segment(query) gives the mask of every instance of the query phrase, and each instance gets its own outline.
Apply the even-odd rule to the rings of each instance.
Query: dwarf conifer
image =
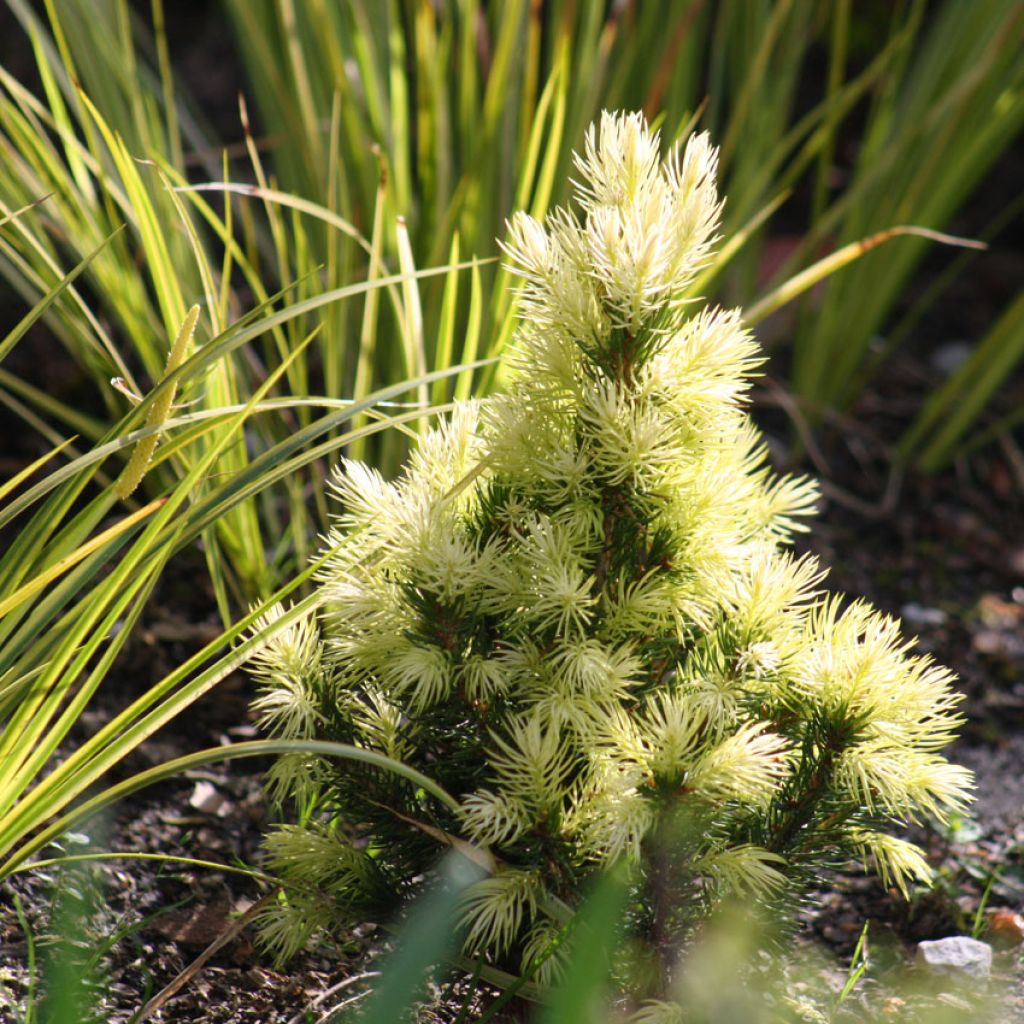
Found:
[[[716,190],[716,151],[703,133],[661,158],[659,139],[639,114],[601,116],[576,159],[575,205],[539,221],[520,212],[511,219],[504,249],[509,267],[522,278],[510,387],[495,398],[462,404],[417,446],[400,478],[390,483],[364,464],[344,460],[334,478],[341,507],[320,576],[327,611],[272,641],[256,666],[263,689],[255,707],[276,736],[330,739],[371,749],[428,774],[459,801],[456,813],[397,775],[355,763],[288,754],[271,770],[270,793],[294,806],[298,823],[277,828],[265,840],[270,868],[297,884],[264,921],[264,935],[282,955],[297,950],[316,930],[389,913],[426,885],[446,841],[485,849],[493,870],[469,891],[463,909],[466,949],[501,964],[556,978],[563,959],[548,953],[590,878],[605,864],[629,860],[637,892],[630,927],[638,941],[664,948],[726,894],[770,902],[802,889],[820,866],[863,857],[900,889],[930,873],[920,849],[885,829],[923,813],[941,820],[968,799],[970,774],[940,756],[958,722],[951,673],[912,651],[895,621],[866,605],[823,594],[817,562],[787,549],[817,500],[812,481],[774,475],[744,401],[761,356],[738,311],[708,308],[690,294],[695,276],[712,261],[722,204]]]

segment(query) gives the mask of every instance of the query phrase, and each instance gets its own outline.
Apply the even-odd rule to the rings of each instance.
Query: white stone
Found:
[[[917,945],[916,960],[917,964],[936,974],[955,975],[964,975],[976,978],[987,978],[990,974],[993,954],[991,946],[984,942],[963,936],[956,936],[932,941],[922,941]]]

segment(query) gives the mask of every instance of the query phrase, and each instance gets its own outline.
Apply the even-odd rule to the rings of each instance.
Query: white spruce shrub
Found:
[[[299,824],[280,826],[266,838],[268,867],[296,884],[264,920],[264,939],[283,957],[300,948],[314,932],[392,913],[425,886],[448,837],[488,850],[494,870],[464,900],[465,949],[516,971],[541,959],[540,980],[556,978],[563,956],[546,956],[590,877],[608,862],[628,858],[637,884],[630,928],[639,943],[663,949],[727,894],[769,904],[803,891],[817,868],[861,857],[872,862],[884,881],[901,889],[930,874],[921,850],[885,829],[923,814],[942,820],[969,800],[970,774],[940,756],[958,722],[951,672],[911,652],[895,621],[866,605],[822,594],[819,565],[786,549],[817,499],[812,481],[773,475],[759,433],[745,412],[745,395],[761,356],[738,311],[706,308],[687,291],[712,258],[721,205],[716,190],[716,151],[703,133],[661,159],[658,139],[639,114],[604,114],[576,158],[575,210],[558,209],[543,222],[516,213],[503,246],[509,265],[523,280],[511,386],[496,398],[464,403],[417,447],[400,479],[388,483],[371,467],[344,460],[334,477],[341,508],[319,580],[329,600],[321,620],[294,627],[264,651],[256,668],[263,691],[256,704],[266,730],[277,736],[336,740],[379,752],[428,774],[460,802],[457,814],[397,775],[361,764],[296,755],[283,756],[271,772],[269,792],[293,807]]]

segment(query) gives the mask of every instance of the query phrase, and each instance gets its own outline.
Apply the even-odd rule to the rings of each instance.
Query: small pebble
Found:
[[[957,371],[970,356],[972,352],[972,346],[965,341],[953,340],[940,345],[933,353],[930,359],[931,365],[946,376],[950,376]]]
[[[192,793],[189,799],[189,804],[196,809],[208,814],[215,814],[222,817],[231,811],[231,807],[227,797],[220,793],[218,789],[208,781],[202,780],[196,782]]]
[[[984,942],[964,936],[955,936],[937,940],[920,942],[917,947],[916,963],[935,975],[966,976],[983,979],[989,976],[991,969],[993,952],[991,946]]]
[[[901,617],[907,622],[914,625],[930,625],[939,626],[945,623],[948,616],[943,610],[935,608],[925,607],[914,602],[910,602],[902,606],[900,610]]]

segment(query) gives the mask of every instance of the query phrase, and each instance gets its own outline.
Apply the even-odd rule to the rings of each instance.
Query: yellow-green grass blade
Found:
[[[78,598],[80,605],[91,581],[101,576],[111,556],[116,555],[123,544],[99,552],[88,558],[62,578],[37,601],[8,615],[3,622],[3,648],[0,652],[0,670],[6,675],[16,675],[20,678],[35,678],[43,668],[49,667],[65,631],[70,628],[81,608],[72,604]],[[5,718],[14,712],[5,707],[0,718]]]
[[[368,393],[372,385],[374,357],[379,321],[379,292],[375,287],[366,292],[361,320],[356,370],[353,393],[357,399]],[[388,180],[384,166],[381,164],[373,214],[369,265],[367,273],[368,282],[374,282],[379,278],[383,265],[382,257],[385,233],[385,209]],[[363,459],[365,452],[364,444],[360,441],[353,446],[352,453],[354,458]],[[363,422],[357,419],[353,425],[358,428]]]
[[[4,617],[10,610],[28,601],[43,588],[47,587],[77,564],[125,531],[129,530],[154,512],[164,503],[164,499],[156,499],[137,511],[129,515],[80,546],[72,553],[61,559],[27,583],[22,585],[11,594],[0,598],[0,620]]]
[[[886,334],[881,345],[872,347],[871,359],[865,361],[860,373],[852,383],[851,393],[859,393],[882,365],[904,344],[918,326],[924,314],[951,284],[967,272],[979,255],[978,251],[968,250],[949,262],[941,272],[933,277],[895,324]],[[1008,203],[976,233],[976,237],[990,246],[1001,234],[1024,210],[1024,191],[1016,199]]]
[[[462,360],[463,365],[485,365],[485,379],[495,373],[501,357],[494,353],[477,364],[477,355],[479,351],[483,313],[483,289],[479,267],[474,263],[471,273],[471,289]],[[456,383],[455,398],[459,401],[464,401],[470,398],[473,392],[474,373],[471,368],[461,373]]]
[[[58,123],[63,127],[70,129],[72,120],[63,99],[64,93],[70,96],[78,117],[82,120],[82,112],[79,98],[70,84],[79,80],[65,34],[57,17],[51,0],[46,0],[46,9],[51,24],[52,40],[46,37],[41,23],[21,0],[12,0],[11,5],[29,36],[44,85],[48,103]],[[73,171],[77,172],[76,181],[85,194],[95,199],[81,161],[73,153],[69,155],[69,164]],[[92,149],[93,141],[87,128],[86,133],[88,146]]]
[[[412,102],[407,72],[407,52],[397,0],[378,0],[378,8],[387,7],[388,99],[388,150],[395,180],[395,197],[401,211],[411,210],[413,204],[412,167],[414,155],[410,147],[412,114]]]
[[[49,498],[41,511],[19,530],[6,550],[0,556],[0,593],[11,593],[30,572],[47,566],[46,555],[59,557],[78,546],[108,512],[113,503],[112,497],[99,496],[86,504],[68,525],[64,522],[70,510],[81,495],[93,476],[91,472],[82,474]],[[46,486],[46,481],[40,481],[30,492]],[[18,504],[24,496],[11,503]]]
[[[415,264],[405,219],[399,216],[396,226],[399,266],[404,278],[402,286],[403,315],[402,322],[402,338],[405,361],[405,377],[410,378],[420,378],[426,374],[427,364],[423,331],[423,316],[419,291],[414,276]],[[420,385],[417,392],[420,403],[425,407],[429,404],[429,397],[425,385]],[[421,420],[419,430],[422,435],[428,428],[428,422],[425,417]]]
[[[194,868],[202,868],[236,875],[273,886],[284,884],[281,879],[251,867],[180,855],[134,851],[97,851],[87,853],[63,855],[21,863],[12,870],[11,874],[31,872],[59,866],[94,862],[143,861]]]
[[[368,256],[373,256],[372,243],[349,221],[324,205],[295,194],[263,186],[221,181],[176,186],[174,190],[179,193],[192,193],[211,192],[240,195],[295,210],[313,217],[334,228],[355,241]]]
[[[4,527],[40,500],[86,468],[101,463],[112,455],[132,447],[149,436],[173,428],[190,421],[190,417],[171,417],[162,425],[144,427],[122,434],[115,430],[113,439],[102,442],[92,449],[57,469],[13,500],[0,508],[0,528]],[[56,526],[61,519],[59,515],[50,517],[50,526]],[[217,415],[217,410],[208,412],[191,415]],[[114,503],[111,495],[109,503]]]
[[[153,196],[138,171],[136,163],[123,140],[110,128],[102,115],[89,98],[83,94],[82,99],[104,139],[124,187],[129,206],[125,213],[131,218],[145,253],[150,279],[155,290],[165,329],[168,334],[172,333],[185,317],[186,307],[181,285],[181,269],[185,261],[172,254],[169,242],[174,236],[163,228],[170,218],[158,211]]]
[[[233,590],[237,600],[242,601],[253,593],[264,595],[273,589],[271,565],[265,555],[264,529],[254,502],[242,502],[232,507],[207,530],[204,539],[206,560],[222,620],[226,623],[231,620],[228,591]],[[218,460],[218,475],[239,476],[251,461],[246,450],[246,438],[239,431],[226,457]],[[321,331],[318,326],[295,347],[282,367],[286,375],[293,362],[297,362]],[[305,531],[306,517],[302,514],[291,522],[284,536],[292,537]],[[278,409],[304,408],[301,403],[290,402],[276,405]],[[259,411],[262,403],[249,406],[250,416]],[[229,583],[227,569],[233,579],[241,578],[234,587]]]
[[[19,234],[26,253],[37,269],[22,264],[23,277],[34,282],[39,291],[45,291],[43,283],[51,273],[58,278],[55,247],[49,240],[49,223],[59,223],[62,240],[80,253],[86,253],[118,226],[118,210],[131,220],[132,212],[126,196],[118,191],[114,178],[89,154],[83,155],[91,171],[102,180],[102,198],[89,201],[80,191],[69,191],[71,179],[64,161],[48,143],[49,133],[45,112],[40,112],[42,123],[19,125],[9,104],[0,102],[0,115],[7,131],[18,130],[14,146],[21,156],[30,160],[42,183],[54,191],[53,211],[47,220],[35,219]],[[95,277],[100,295],[115,305],[130,337],[140,340],[146,336],[146,320],[139,318],[148,302],[129,249],[120,240],[94,264],[89,276]],[[80,338],[75,334],[73,347],[80,349],[83,344],[94,347],[134,386],[131,376],[106,332],[74,287],[68,293],[75,303],[85,329]],[[19,101],[27,107],[37,102],[22,90],[18,93]],[[0,79],[9,91],[17,87],[0,68]],[[5,178],[5,187],[18,172],[11,168]]]
[[[55,821],[19,848],[0,865],[0,879],[10,876],[30,856],[73,826],[120,799],[150,785],[172,778],[190,770],[207,765],[244,758],[293,753],[305,753],[313,756],[332,757],[358,762],[399,776],[453,810],[458,810],[459,803],[432,779],[408,765],[371,750],[335,742],[310,740],[253,740],[196,751],[143,771],[87,800],[73,811]],[[12,848],[0,839],[0,857]],[[0,822],[0,836],[4,825]]]
[[[458,302],[459,280],[457,272],[451,272],[445,276],[443,295],[439,320],[439,329],[435,348],[434,369],[450,366],[453,360],[454,339]],[[434,405],[444,401],[447,396],[448,383],[442,379],[434,383],[431,396]],[[459,237],[456,231],[452,237],[451,246],[448,253],[448,264],[456,264],[459,260]]]
[[[551,205],[554,182],[563,162],[569,85],[569,41],[564,33],[559,36],[558,54],[537,106],[519,179],[519,189],[512,209],[529,209],[532,216],[542,220]],[[510,341],[518,299],[516,289],[511,286],[511,275],[501,265],[495,277],[490,317],[495,329],[484,350],[486,355],[500,357]],[[468,362],[477,357],[482,331],[482,281],[478,269],[474,268],[473,287],[467,327],[467,342],[463,350],[463,361]],[[495,364],[494,368],[483,376],[479,388],[485,394],[496,386],[500,378],[500,364]],[[460,383],[459,398],[468,398],[469,380],[464,386]]]
[[[254,460],[244,473],[196,503],[196,510],[203,509],[202,520],[204,526],[216,520],[224,510],[243,498],[247,499],[289,477],[308,463],[336,449],[350,445],[361,436],[401,426],[426,414],[437,415],[450,410],[453,405],[445,403],[423,409],[418,406],[404,413],[391,415],[366,427],[345,432],[292,461],[281,465],[281,460],[323,434],[330,434],[359,412],[372,412],[376,404],[407,391],[407,385],[403,384],[371,396],[361,402],[323,398],[297,399],[285,398],[263,401],[252,408],[252,413],[281,411],[299,404],[338,409],[335,415],[309,424],[298,436],[292,435]],[[225,419],[246,407],[204,410],[170,420],[164,426],[166,430],[183,425],[187,429],[167,439],[158,451],[154,463],[172,456],[177,448],[187,446],[217,425],[204,421]],[[427,376],[430,382],[459,374],[472,372],[473,366],[457,365]],[[137,433],[107,447],[111,450],[131,444]],[[480,367],[487,365],[488,361],[480,361],[473,365]]]
[[[270,214],[280,206],[314,218],[327,227],[336,229],[365,243],[358,231],[332,210],[319,204],[264,187],[230,185],[227,191],[260,199]],[[324,333],[325,350],[322,362],[325,382],[329,393],[340,394],[345,359],[339,347],[346,330],[342,315],[343,303],[339,302],[326,308],[321,315],[326,328]],[[329,245],[327,254],[326,281],[329,291],[344,274],[355,275],[348,257],[337,258],[338,245]],[[308,259],[300,245],[286,243],[286,233],[272,214],[270,223],[278,225],[274,233],[282,274],[290,247],[300,268]],[[307,393],[310,389],[305,364],[296,364],[297,375],[290,381],[294,393]],[[226,183],[210,183],[203,186],[182,186],[178,189],[192,197],[200,194],[196,189],[223,191]],[[283,355],[290,345],[275,332],[279,354]],[[294,243],[303,236],[300,222],[296,221],[291,237]],[[379,300],[377,294],[369,291],[367,301],[374,313]],[[391,301],[397,310],[401,301],[398,291],[391,287]],[[360,370],[366,370],[366,360],[361,349],[357,372],[357,384]]]
[[[184,539],[191,539],[195,531],[213,524],[223,512],[238,501],[251,497],[275,483],[288,479],[296,470],[344,447],[353,440],[419,420],[426,414],[441,414],[452,409],[451,403],[424,409],[419,406],[405,413],[388,417],[381,422],[365,425],[360,430],[336,435],[286,461],[281,461],[289,451],[301,445],[298,439],[285,440],[254,462],[246,473],[203,501],[197,502],[195,513],[195,523],[190,523],[184,535]],[[330,433],[346,419],[348,414],[335,417],[328,417],[308,428],[316,433]]]
[[[944,244],[969,248],[983,249],[988,247],[984,243],[954,236],[911,225],[897,225],[845,246],[813,264],[764,296],[744,312],[744,319],[751,327],[838,270],[860,258],[878,246],[894,238],[908,235],[921,237]]]
[[[45,670],[47,662],[43,662],[24,672],[19,674],[17,666],[0,674],[0,721],[6,720],[9,715],[15,701],[21,697],[25,689]]]
[[[318,307],[341,301],[373,288],[383,288],[388,292],[399,324],[403,324],[409,312],[409,296],[406,290],[412,280],[460,269],[473,265],[472,261],[435,267],[424,270],[414,270],[407,261],[407,267],[395,274],[374,275],[370,282],[329,290],[322,295],[314,296],[293,304],[296,316],[302,315]],[[284,206],[312,216],[342,230],[337,217],[326,208],[268,188],[256,188],[246,185],[234,185],[229,182],[216,182],[205,186],[187,187],[179,190],[187,191],[202,188],[228,191],[261,199],[267,204]],[[380,242],[368,242],[364,239],[361,243],[381,268],[386,270],[381,254]],[[474,261],[479,264],[492,263],[494,259]],[[415,358],[408,370],[415,373],[416,363]],[[376,319],[372,317],[366,323],[377,324]],[[364,374],[363,380],[369,380],[369,374]],[[375,232],[379,229],[375,218]],[[407,360],[412,353],[411,349],[407,354]],[[368,351],[365,344],[361,351]]]
[[[513,209],[526,209],[537,219],[542,219],[550,207],[561,156],[565,151],[565,137],[570,69],[569,43],[563,33],[558,40],[558,50],[547,82],[529,122],[530,129],[519,179],[519,190],[514,200]]]
[[[205,547],[207,562],[223,620],[228,621],[228,604],[218,547],[226,547],[229,561],[237,567],[252,591],[266,594],[271,588],[268,567],[262,555],[265,546],[256,509],[249,505],[242,505],[232,511],[208,538]],[[165,175],[164,181],[172,201],[188,233],[196,265],[200,268],[215,333],[220,333],[223,327],[218,316],[213,275],[190,217],[181,198],[171,187]],[[233,360],[219,361],[206,379],[205,401],[216,406],[226,406],[236,403],[247,385],[239,382],[240,368]],[[240,434],[227,449],[218,464],[218,472],[237,472],[247,461],[246,440]],[[299,351],[304,350],[315,336],[316,330],[297,346]],[[301,364],[302,360],[288,359],[287,366]]]
[[[121,475],[114,485],[114,493],[121,499],[127,499],[140,484],[147,470],[158,440],[158,434],[154,433],[136,445]],[[192,341],[200,313],[199,305],[193,305],[186,315],[179,328],[169,354],[163,377],[168,377],[184,362],[188,348]],[[161,427],[170,413],[177,385],[172,382],[151,405],[146,420],[146,427]]]
[[[57,616],[74,600],[82,600],[90,581],[101,574],[105,566],[129,539],[127,533],[110,538],[108,544],[75,565],[33,601],[15,605],[0,622],[0,672],[8,672],[20,664],[27,671],[44,661],[51,661],[51,654],[74,615],[69,612],[62,625],[57,625]],[[46,569],[87,541],[112,507],[112,498],[105,492],[99,495],[50,539],[43,529],[54,530],[61,520],[41,528],[36,524],[46,518],[46,507],[28,523],[28,540],[22,545],[20,533],[4,561],[4,593],[10,595],[21,583]],[[61,495],[57,506],[67,508],[67,495]],[[75,494],[76,488],[68,488],[69,494]]]
[[[61,265],[62,254],[49,238],[52,223],[59,224],[62,237],[84,258],[120,227],[103,216],[102,222],[80,220],[89,213],[80,194],[68,193],[68,171],[44,142],[49,134],[45,125],[30,123],[4,99],[0,96],[0,132],[11,135],[13,150],[18,160],[9,167],[0,158],[0,192],[13,197],[27,187],[32,198],[42,192],[49,193],[48,210],[30,208],[28,216],[13,218],[13,233],[0,240],[0,248],[11,263],[7,273],[13,285],[32,306],[36,294],[44,294],[63,277]],[[75,287],[66,290],[84,330],[78,343],[103,354],[123,376],[129,376],[107,333]],[[110,253],[94,264],[95,274],[102,279]],[[13,83],[0,67],[0,83],[9,88]],[[33,169],[39,170],[38,179],[31,177]],[[0,210],[8,208],[0,202]]]
[[[33,475],[48,462],[66,449],[77,438],[69,438],[59,444],[12,476],[0,486],[0,503],[4,500],[7,496]]]
[[[186,543],[217,521],[225,512],[238,503],[252,498],[279,482],[292,480],[302,468],[364,436],[395,428],[419,418],[424,414],[442,413],[451,409],[449,404],[423,410],[417,407],[401,414],[387,416],[380,421],[342,434],[334,434],[338,427],[359,411],[371,411],[379,395],[360,403],[337,403],[344,410],[311,424],[297,435],[290,436],[254,460],[244,473],[220,486],[217,491],[197,501],[190,520],[181,536],[180,543]],[[405,385],[399,385],[378,394],[390,397],[401,393]],[[330,435],[327,441],[307,448],[315,438],[324,434]],[[461,366],[442,371],[439,375],[452,375],[463,371]],[[432,382],[434,375],[428,375],[427,382]]]
[[[183,375],[190,373],[199,362],[219,358],[277,326],[305,315],[332,303],[363,294],[370,288],[386,288],[402,284],[411,278],[420,279],[443,275],[450,271],[471,267],[474,261],[465,261],[455,266],[434,267],[417,270],[409,274],[396,274],[382,277],[372,282],[364,282],[329,290],[290,304],[284,309],[270,313],[257,322],[248,324],[240,328],[234,325],[217,338],[212,339],[176,373]]]

